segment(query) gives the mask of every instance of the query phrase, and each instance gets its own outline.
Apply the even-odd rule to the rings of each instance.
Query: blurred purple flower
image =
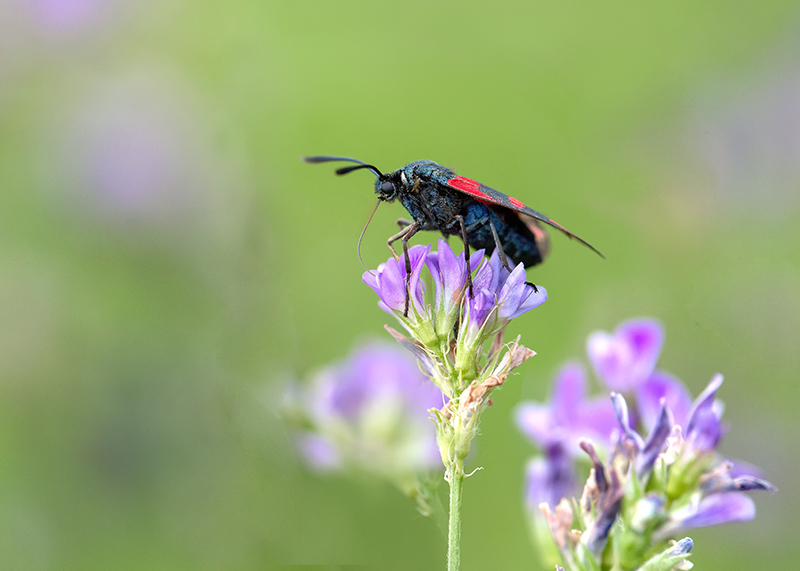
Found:
[[[656,538],[665,539],[693,528],[707,527],[751,520],[755,517],[756,511],[755,504],[751,498],[743,493],[733,492],[709,495],[698,502],[691,503],[671,512],[669,520],[656,532]]]
[[[587,342],[587,353],[597,375],[612,390],[623,392],[632,390],[648,379],[654,369],[660,353],[664,337],[662,327],[657,321],[648,319],[636,319],[622,323],[613,334],[600,331],[592,333]]]
[[[775,492],[776,488],[769,482],[759,477],[754,473],[744,473],[740,470],[733,470],[733,463],[729,461],[725,461],[701,478],[700,487],[706,495],[730,492],[751,491],[755,490]],[[760,470],[753,467],[753,472],[760,472]]]
[[[652,430],[660,414],[662,398],[668,406],[676,424],[684,427],[692,406],[692,400],[690,394],[683,383],[671,374],[657,370],[636,389],[636,402],[642,422],[648,430]]]
[[[716,393],[723,381],[722,375],[716,375],[693,403],[689,392],[679,380],[663,372],[657,372],[637,389],[637,403],[646,426],[651,430],[655,423],[656,410],[661,410],[662,404],[667,406],[673,415],[675,424],[681,426],[683,436],[692,450],[700,452],[714,451],[725,431],[721,421],[723,406],[716,398]]]
[[[120,222],[160,224],[170,229],[197,221],[209,235],[215,232],[222,217],[236,201],[236,197],[226,193],[224,203],[217,200],[218,163],[208,159],[212,154],[206,144],[206,134],[196,112],[192,110],[190,92],[178,86],[170,86],[171,79],[154,76],[123,78],[98,84],[57,133],[57,156],[46,156],[45,174],[52,177],[51,185],[82,212],[90,212],[115,225]]]
[[[300,449],[308,463],[318,469],[332,469],[349,463],[379,471],[396,469],[410,471],[435,467],[441,463],[434,425],[429,418],[428,409],[442,407],[442,394],[435,385],[420,372],[416,363],[406,352],[393,346],[372,344],[355,351],[349,359],[320,371],[310,386],[291,395],[292,404],[303,411],[313,431],[300,435]]]
[[[120,0],[26,0],[25,4],[31,18],[41,31],[51,37],[74,35],[88,31],[99,24],[110,15],[112,11],[119,8]]]
[[[569,453],[574,456],[580,453],[580,440],[587,438],[603,443],[607,442],[617,424],[612,404],[607,397],[603,397],[587,400],[586,379],[585,370],[577,363],[566,364],[557,374],[548,404],[534,403],[521,403],[516,410],[516,421],[520,430],[540,446],[545,449],[557,443],[563,443]]]
[[[701,452],[709,452],[715,450],[724,432],[721,422],[723,406],[716,398],[716,393],[723,382],[723,375],[717,374],[712,379],[709,384],[694,402],[686,424],[684,437],[691,449]]]
[[[575,491],[575,469],[572,457],[561,442],[553,442],[544,448],[544,456],[535,458],[529,462],[526,472],[526,502],[529,510],[533,512],[538,511],[540,503],[546,503],[552,508],[558,505],[562,498]]]
[[[405,253],[397,260],[391,257],[384,263],[379,265],[376,271],[366,271],[362,276],[362,281],[374,290],[380,299],[379,306],[390,313],[394,312],[402,315],[405,309],[406,295],[406,276]],[[411,297],[410,302],[417,314],[425,314],[424,292],[420,277],[432,246],[417,245],[410,248],[408,252],[411,265],[410,284]],[[410,307],[409,318],[413,315]]]

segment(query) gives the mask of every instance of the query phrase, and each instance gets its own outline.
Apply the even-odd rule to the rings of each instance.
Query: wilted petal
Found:
[[[648,378],[655,368],[663,342],[663,329],[657,321],[646,319],[626,321],[612,335],[605,332],[594,332],[587,341],[587,353],[599,377],[612,389],[622,391],[634,389]]]
[[[420,366],[427,377],[432,378],[434,374],[435,364],[424,348],[419,345],[412,340],[387,325],[383,326],[400,345],[408,350],[417,359]]]
[[[587,528],[580,539],[594,555],[599,559],[605,546],[610,531],[619,514],[624,493],[622,481],[614,467],[605,468],[601,462],[591,442],[585,440],[580,443],[581,447],[590,457],[592,462],[594,479],[597,491],[597,517]]]

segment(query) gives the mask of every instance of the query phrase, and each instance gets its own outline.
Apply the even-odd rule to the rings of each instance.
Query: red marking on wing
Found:
[[[509,196],[508,199],[511,204],[515,207],[524,210],[526,207],[526,205],[517,199]]]
[[[447,184],[452,187],[476,198],[493,202],[491,198],[487,194],[480,190],[481,184],[477,182],[467,178],[459,176],[456,176],[447,181]]]

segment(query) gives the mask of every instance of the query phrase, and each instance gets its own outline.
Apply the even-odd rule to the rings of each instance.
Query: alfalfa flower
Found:
[[[399,348],[373,343],[357,349],[346,359],[323,368],[306,384],[293,383],[286,396],[285,407],[295,424],[294,437],[303,458],[315,471],[356,471],[367,472],[390,480],[405,493],[419,500],[421,478],[426,472],[437,470],[440,466],[435,427],[430,423],[428,409],[443,406],[442,392],[422,374],[411,357]]]
[[[431,408],[441,460],[445,468],[445,478],[450,485],[450,521],[448,533],[450,568],[457,568],[459,554],[461,489],[465,478],[464,461],[478,432],[481,415],[491,402],[491,393],[504,383],[514,370],[535,353],[521,345],[518,338],[510,343],[503,343],[503,332],[509,322],[543,303],[548,298],[545,289],[527,284],[522,263],[510,270],[502,266],[497,250],[487,259],[481,250],[471,254],[468,265],[464,253],[456,255],[444,241],[440,239],[438,252],[431,252],[430,247],[414,246],[397,259],[391,258],[375,271],[367,271],[361,279],[379,295],[379,305],[399,321],[410,337],[386,326],[391,335],[417,358],[421,370],[439,387],[446,398],[444,406]],[[423,266],[427,267],[433,287],[426,288]]]
[[[636,320],[622,325],[614,335],[593,334],[587,346],[590,358],[601,380],[628,393],[632,407],[621,392],[612,393],[609,401],[616,419],[615,430],[590,436],[592,425],[581,426],[592,417],[578,412],[586,400],[582,391],[572,389],[573,399],[563,398],[564,388],[556,388],[548,405],[523,404],[517,417],[523,431],[539,443],[544,453],[536,473],[529,468],[529,485],[542,485],[548,493],[539,506],[544,518],[534,518],[534,529],[541,531],[543,520],[549,529],[552,540],[543,544],[554,546],[567,571],[620,569],[646,571],[667,571],[692,567],[686,559],[693,544],[690,538],[676,539],[692,528],[742,521],[755,517],[755,505],[746,492],[761,490],[774,491],[773,485],[758,476],[735,470],[733,464],[719,455],[717,448],[725,431],[721,421],[723,405],[716,397],[724,379],[717,374],[694,401],[678,378],[655,368],[664,334],[655,320]],[[570,482],[562,474],[574,474],[563,460],[567,455],[552,455],[552,442],[571,443],[577,439],[592,467],[579,497],[575,490],[563,492]],[[554,496],[560,491],[564,496],[560,501]],[[528,489],[527,498],[535,495]]]

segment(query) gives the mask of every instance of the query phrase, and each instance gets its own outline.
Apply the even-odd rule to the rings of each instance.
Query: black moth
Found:
[[[520,201],[473,180],[456,175],[453,171],[432,161],[415,161],[391,173],[383,173],[374,166],[352,158],[328,156],[311,156],[303,159],[311,164],[341,160],[357,164],[336,169],[337,174],[341,175],[360,169],[368,169],[376,175],[375,190],[379,202],[400,201],[413,219],[397,219],[401,230],[388,239],[388,246],[395,258],[399,258],[392,244],[401,239],[405,256],[407,281],[412,273],[408,253],[408,240],[420,230],[439,231],[445,236],[459,234],[464,243],[470,297],[472,293],[471,269],[469,265],[470,247],[484,248],[488,255],[497,248],[502,265],[511,271],[508,258],[516,265],[522,263],[526,268],[541,263],[549,250],[549,238],[541,223],[554,227],[569,237],[578,241],[603,257],[597,249],[550,218],[528,207]],[[407,282],[404,316],[408,315],[409,295]]]

